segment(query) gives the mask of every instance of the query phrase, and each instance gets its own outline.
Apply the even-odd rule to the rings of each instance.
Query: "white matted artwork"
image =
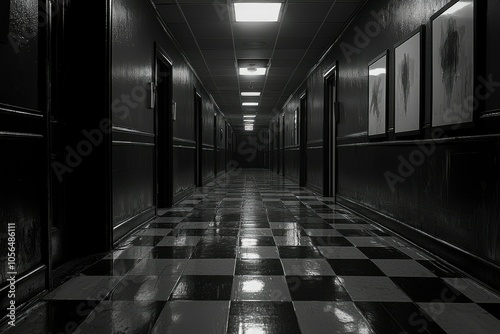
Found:
[[[432,20],[432,82],[433,86],[432,93],[432,125],[436,127],[457,124],[469,123],[473,121],[474,97],[474,9],[474,0],[460,0],[447,7],[436,14]]]
[[[423,31],[420,29],[406,40],[395,47],[395,133],[407,133],[420,130],[420,124],[422,101],[421,97],[422,71],[422,37]]]
[[[368,136],[381,136],[386,135],[387,96],[387,58],[388,60],[387,52],[384,53],[369,64],[369,95],[368,104],[369,108],[368,119]]]

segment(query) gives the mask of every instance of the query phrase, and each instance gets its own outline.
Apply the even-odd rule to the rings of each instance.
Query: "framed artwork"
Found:
[[[409,134],[418,133],[421,128],[422,108],[424,104],[423,95],[424,72],[423,69],[423,46],[424,26],[414,32],[405,40],[395,45],[395,68],[394,72],[395,80],[395,134]]]
[[[432,34],[432,126],[437,127],[453,126],[457,128],[461,124],[473,122],[474,118],[474,100],[475,76],[475,6],[475,0],[459,0],[452,2],[437,13],[431,18]]]
[[[387,83],[388,53],[387,51],[369,63],[369,87],[368,110],[368,135],[371,137],[379,137],[386,136],[387,120]]]

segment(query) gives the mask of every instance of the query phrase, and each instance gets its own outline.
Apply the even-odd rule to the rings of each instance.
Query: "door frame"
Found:
[[[201,187],[203,182],[203,176],[202,178],[203,170],[203,161],[202,157],[203,153],[203,118],[202,101],[202,97],[195,87],[194,90],[194,103],[195,137],[196,146],[195,153],[195,187]]]
[[[299,134],[300,156],[300,173],[299,186],[305,187],[307,182],[307,144],[308,140],[307,135],[308,134],[307,127],[307,91],[300,96],[299,115]]]
[[[173,116],[172,112],[173,88],[173,63],[171,59],[163,49],[155,42],[155,55],[153,75],[153,90],[151,93],[154,98],[155,145],[155,168],[154,175],[155,179],[154,184],[154,199],[156,209],[166,207],[171,207],[173,203]],[[165,102],[166,110],[162,113],[158,110],[161,97],[159,93],[160,81],[164,78],[159,74],[160,62],[167,67],[168,76],[165,76],[167,82]],[[161,123],[166,123],[166,128],[160,126]],[[162,150],[167,151],[162,154]],[[161,169],[165,172],[160,173]]]
[[[323,196],[336,199],[337,185],[337,150],[336,146],[338,113],[338,65],[336,61],[324,75],[324,122],[323,126],[324,158],[324,162],[323,169],[324,173]]]

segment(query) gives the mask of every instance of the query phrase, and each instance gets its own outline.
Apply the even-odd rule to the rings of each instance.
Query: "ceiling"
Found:
[[[267,127],[270,121],[304,80],[310,70],[339,35],[356,10],[365,1],[361,0],[283,0],[282,14],[279,22],[251,23],[234,21],[233,0],[153,0],[157,10],[171,34],[177,42],[207,89],[232,126],[237,130],[243,130],[243,114],[257,114],[255,127]],[[238,71],[238,60],[262,60],[270,65],[266,76],[239,76]],[[263,93],[260,98],[247,98],[239,96],[241,91],[258,91]],[[242,102],[255,102],[261,103],[258,107],[242,107]],[[279,0],[266,2],[279,2]]]

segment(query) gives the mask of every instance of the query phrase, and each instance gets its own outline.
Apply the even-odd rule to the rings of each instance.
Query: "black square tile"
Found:
[[[241,237],[239,243],[239,245],[244,247],[263,246],[275,246],[275,242],[273,237],[264,237],[258,236],[260,237]]]
[[[239,241],[238,237],[234,236],[203,236],[200,240],[198,244],[198,246],[209,247],[209,246],[216,247],[235,247],[237,246]]]
[[[478,303],[478,305],[491,314],[500,320],[500,304],[490,303]]]
[[[189,259],[195,248],[186,246],[169,246],[161,247],[157,246],[152,249],[149,255],[150,258],[165,259]]]
[[[280,259],[238,259],[236,264],[236,268],[235,275],[284,275],[283,268]]]
[[[392,247],[358,247],[358,249],[370,259],[411,259],[409,256]]]
[[[337,276],[386,276],[371,260],[361,259],[331,259],[327,260]]]
[[[442,263],[437,261],[421,260],[417,260],[417,262],[425,267],[430,271],[436,275],[436,276],[444,278],[460,278],[464,277],[464,275],[453,269]]]
[[[233,301],[230,308],[228,329],[227,333],[243,333],[282,334],[301,334],[299,326],[292,302],[247,302]]]
[[[427,303],[431,302],[438,303],[471,303],[472,301],[460,292],[439,278],[391,277],[391,279],[414,301]]]
[[[322,254],[319,251],[316,247],[304,246],[279,246],[278,248],[279,254],[281,258],[323,258]]]
[[[176,229],[172,231],[166,236],[174,236],[178,237],[187,236],[202,236],[204,232],[204,230],[202,229]]]
[[[317,246],[327,246],[346,247],[353,247],[353,244],[343,237],[325,236],[322,236],[318,237],[309,237],[314,245]]]
[[[184,217],[189,213],[185,212],[168,212],[164,213],[164,214],[160,216],[162,217]]]
[[[169,300],[230,300],[232,289],[233,276],[182,276],[173,291]]]
[[[298,237],[303,236],[307,236],[307,235],[304,230],[300,229],[273,229],[272,232],[273,236],[296,236]]]
[[[153,222],[145,225],[144,228],[160,228],[169,229],[173,229],[179,224],[177,223],[159,223]]]
[[[308,223],[300,222],[299,225],[300,226],[304,229],[327,229],[329,230],[334,228],[328,224],[327,222],[312,223]]]
[[[235,228],[210,228],[212,229],[207,229],[203,231],[203,236],[238,236],[239,233],[239,229]]]
[[[196,249],[192,256],[193,259],[207,259],[230,258],[236,258],[237,254],[237,246],[217,246],[219,247],[211,246],[203,246],[199,244]]]
[[[337,229],[337,231],[346,237],[359,237],[372,236],[374,235],[370,233],[370,230],[360,229]]]
[[[447,334],[426,312],[422,310],[414,303],[390,302],[380,303],[383,307],[397,323],[406,333],[413,333],[418,334],[422,333],[443,334]]]
[[[90,266],[82,272],[83,275],[92,276],[124,276],[142,260],[136,259],[103,259]]]
[[[234,228],[236,229],[240,227],[240,222],[220,222],[214,221],[216,222],[210,222],[208,229],[213,229],[213,228],[217,229]]]
[[[286,278],[289,290],[293,301],[351,301],[351,298],[341,283],[338,277],[326,276],[287,276]]]
[[[370,325],[375,331],[377,333],[388,333],[406,333],[399,325],[396,321],[383,306],[380,302],[356,302],[355,304]]]

